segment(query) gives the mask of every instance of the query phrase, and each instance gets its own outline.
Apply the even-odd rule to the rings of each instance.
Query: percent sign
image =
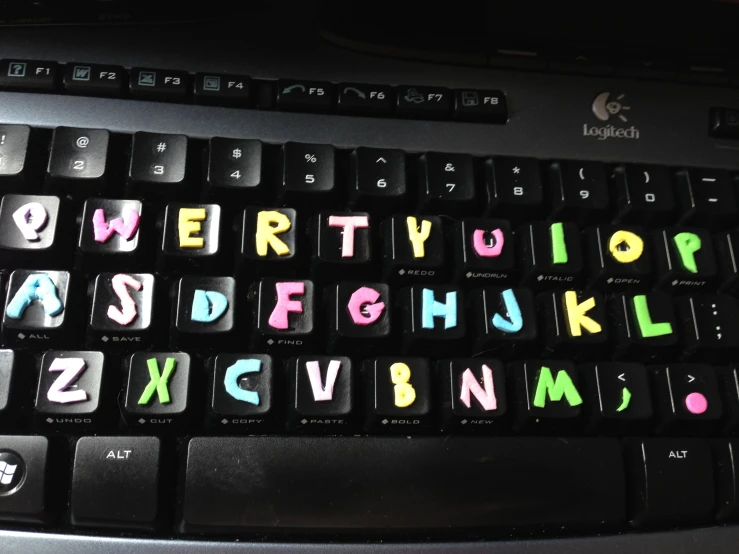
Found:
[[[316,163],[317,159],[315,155],[309,154],[305,154],[305,156],[304,157],[307,162],[312,163]]]

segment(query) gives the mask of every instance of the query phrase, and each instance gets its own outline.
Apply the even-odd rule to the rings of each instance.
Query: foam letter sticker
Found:
[[[291,222],[288,216],[278,211],[260,211],[257,216],[256,231],[255,235],[256,243],[256,251],[258,255],[263,257],[267,255],[269,246],[273,249],[277,255],[282,256],[290,254],[290,250],[286,243],[277,237],[276,235],[286,232],[291,229]]]
[[[492,370],[487,365],[483,364],[482,369],[484,388],[483,390],[473,372],[468,367],[462,375],[462,379],[460,399],[467,408],[471,408],[471,395],[473,395],[485,411],[491,411],[497,409],[497,399],[495,395]]]
[[[670,322],[661,322],[655,323],[652,321],[650,312],[648,306],[646,295],[638,295],[633,298],[633,304],[639,329],[643,338],[648,338],[672,334],[672,328]]]
[[[443,317],[445,321],[444,329],[456,327],[457,323],[457,295],[456,291],[446,293],[446,302],[442,303],[435,300],[433,291],[430,289],[422,289],[422,328],[429,329],[434,329],[433,317]]]
[[[135,209],[127,208],[122,211],[122,218],[114,218],[110,222],[106,222],[104,209],[96,209],[92,219],[94,235],[94,241],[102,243],[107,242],[114,233],[118,233],[124,240],[129,241],[134,236],[138,229],[140,221],[140,215]]]
[[[208,291],[197,289],[194,293],[191,314],[191,319],[196,322],[207,323],[213,322],[222,316],[228,307],[228,300],[225,295],[217,291]]]
[[[674,242],[678,251],[681,262],[684,268],[691,273],[697,273],[698,270],[695,258],[695,254],[701,247],[701,240],[699,236],[693,233],[683,232],[674,236]]]
[[[633,262],[640,258],[644,249],[644,243],[641,237],[629,231],[619,230],[612,235],[609,240],[609,250],[612,256],[617,262],[625,264]]]
[[[86,401],[88,397],[86,391],[81,389],[75,390],[67,390],[70,386],[86,368],[85,360],[79,358],[55,358],[52,362],[49,368],[49,372],[62,372],[60,376],[52,383],[47,393],[48,400],[52,402],[64,404]]]
[[[473,233],[473,247],[477,255],[481,257],[496,257],[500,255],[504,246],[504,235],[501,229],[496,229],[491,232],[493,238],[492,243],[486,243],[484,236],[486,231],[477,229]]]
[[[377,290],[367,287],[361,287],[354,292],[350,298],[347,306],[350,316],[355,324],[363,326],[373,323],[380,317],[385,307],[385,303],[381,302],[377,302],[381,295]]]
[[[504,303],[507,319],[500,314],[496,313],[492,319],[493,326],[499,330],[506,333],[516,333],[522,329],[523,323],[522,314],[514,293],[512,289],[508,289],[502,292],[502,296]]]
[[[135,303],[127,289],[129,287],[137,291],[142,290],[143,284],[129,275],[123,274],[116,274],[111,281],[112,287],[115,293],[118,296],[121,306],[120,310],[117,306],[111,304],[108,308],[107,315],[110,319],[123,326],[129,325],[133,322],[137,315],[137,308]]]
[[[552,224],[550,227],[550,233],[552,256],[552,264],[566,264],[568,261],[568,255],[565,238],[563,223],[558,222]]]
[[[147,365],[150,376],[150,380],[138,401],[138,405],[148,405],[156,391],[160,403],[165,404],[170,403],[170,397],[168,387],[168,382],[176,367],[176,358],[166,358],[164,370],[160,375],[158,364],[155,358],[147,359]]]
[[[421,258],[425,257],[425,242],[430,236],[432,225],[431,221],[425,220],[421,221],[421,226],[419,231],[417,220],[414,216],[409,216],[406,221],[409,239],[412,245],[413,253],[414,258]]]
[[[394,385],[394,403],[396,407],[404,408],[412,405],[416,398],[416,393],[414,388],[409,382],[411,375],[411,371],[407,364],[398,362],[391,365],[390,368],[391,380]]]
[[[48,220],[48,214],[43,205],[37,202],[32,202],[22,206],[15,211],[12,216],[15,223],[24,237],[28,241],[35,241],[39,240],[38,231],[42,230],[46,225]]]
[[[538,378],[533,405],[540,408],[544,408],[548,395],[549,400],[554,402],[561,401],[563,395],[570,406],[576,406],[582,404],[582,400],[572,380],[565,370],[561,370],[557,372],[556,382],[553,377],[551,371],[548,367],[542,367]]]
[[[318,361],[312,361],[306,362],[306,366],[313,394],[314,400],[318,402],[323,401],[331,401],[333,397],[333,390],[340,368],[341,362],[338,360],[330,360],[328,368],[325,386],[322,384],[321,379],[320,367]]]
[[[181,208],[178,217],[178,226],[179,244],[181,248],[197,248],[199,249],[204,247],[204,238],[200,237],[193,237],[192,234],[201,232],[201,226],[200,222],[206,219],[207,214],[205,208]]]
[[[288,316],[289,312],[298,313],[303,313],[303,306],[301,301],[289,299],[291,295],[303,295],[305,292],[305,284],[302,282],[281,282],[276,284],[277,301],[268,321],[273,328],[280,329],[288,329],[289,325],[289,320]]]
[[[602,329],[601,325],[585,314],[596,305],[595,299],[592,297],[578,304],[577,295],[575,291],[566,291],[564,295],[565,309],[569,331],[571,336],[576,337],[582,335],[582,328],[585,328],[589,333],[594,334],[600,333]]]
[[[45,313],[50,316],[55,316],[62,312],[64,307],[57,294],[56,286],[50,277],[46,274],[31,274],[16,293],[6,309],[6,315],[13,319],[20,319],[23,315],[27,307],[35,300],[42,302],[43,308]]]
[[[329,216],[327,224],[331,227],[342,227],[342,258],[352,258],[354,255],[354,240],[356,228],[369,228],[369,220],[367,216]]]
[[[258,392],[245,390],[240,387],[238,382],[240,377],[249,373],[256,373],[261,371],[261,360],[257,359],[247,359],[243,360],[239,360],[227,368],[224,380],[225,390],[229,395],[237,400],[258,406],[260,404],[260,400]]]

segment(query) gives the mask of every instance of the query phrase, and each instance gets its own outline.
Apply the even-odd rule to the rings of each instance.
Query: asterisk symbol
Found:
[[[519,174],[520,172],[520,168],[517,166],[516,165],[513,169],[513,173],[515,174]]]

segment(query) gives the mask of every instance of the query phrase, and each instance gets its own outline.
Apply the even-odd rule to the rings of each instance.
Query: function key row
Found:
[[[47,142],[44,133],[19,125],[0,125],[0,192],[60,194],[79,201],[91,196],[139,198],[153,203],[169,200],[205,200],[229,203],[295,202],[308,209],[339,206],[385,214],[406,210],[445,215],[503,215],[514,222],[533,221],[547,217],[584,224],[608,222],[644,224],[651,227],[676,223],[716,229],[735,228],[739,213],[736,178],[727,170],[688,168],[673,170],[666,167],[628,164],[614,167],[591,161],[542,162],[534,159],[502,157],[478,158],[466,154],[429,152],[413,156],[398,150],[361,147],[349,152],[325,145],[288,142],[281,146],[264,144],[254,139],[211,138],[207,145],[184,136],[139,132],[130,138],[95,129],[57,128]]]
[[[0,60],[0,89],[39,92],[63,91],[72,94],[95,96],[130,96],[136,99],[181,102],[193,99],[196,103],[203,104],[310,112],[329,112],[373,116],[396,116],[425,119],[451,119],[505,124],[508,119],[506,97],[501,91],[469,89],[452,90],[444,87],[414,86],[396,86],[355,83],[336,83],[280,79],[276,81],[258,80],[246,76],[215,73],[200,73],[192,75],[184,71],[167,69],[137,68],[126,69],[120,66],[80,63],[59,64],[51,61],[13,60]]]

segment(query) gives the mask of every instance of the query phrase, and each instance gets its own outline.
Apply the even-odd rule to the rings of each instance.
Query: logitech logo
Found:
[[[605,122],[615,118],[624,123],[629,122],[624,112],[628,112],[632,107],[623,103],[626,95],[622,93],[612,99],[610,92],[601,92],[594,100],[591,107],[593,115],[599,120]],[[612,124],[599,126],[595,125],[589,126],[586,122],[583,126],[583,136],[595,137],[599,140],[605,140],[610,138],[627,139],[638,139],[640,135],[639,131],[635,126],[623,127]]]

